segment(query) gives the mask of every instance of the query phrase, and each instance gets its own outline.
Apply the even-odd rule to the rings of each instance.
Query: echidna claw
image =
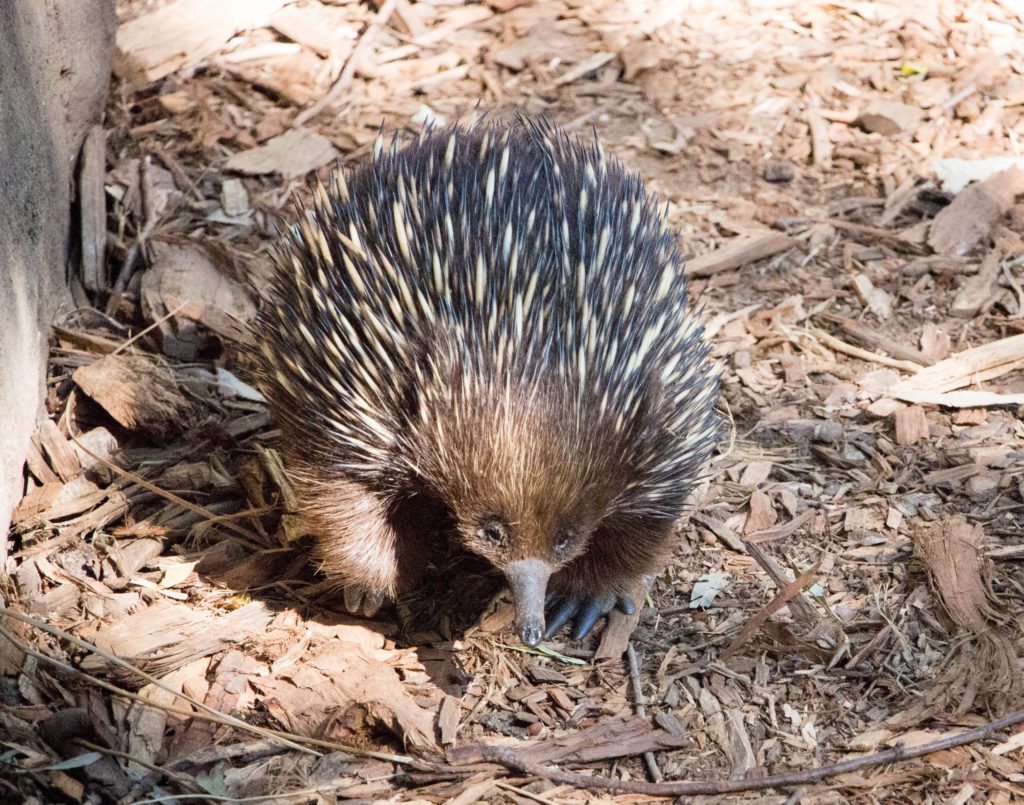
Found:
[[[347,611],[352,615],[359,617],[371,618],[375,616],[385,601],[381,594],[369,591],[358,585],[346,585],[344,589],[344,604]]]
[[[569,621],[573,621],[572,638],[578,640],[584,638],[588,635],[598,620],[607,615],[617,606],[624,614],[631,615],[636,611],[635,603],[631,597],[608,592],[591,596],[554,596],[548,600],[547,625],[544,638],[549,640]]]

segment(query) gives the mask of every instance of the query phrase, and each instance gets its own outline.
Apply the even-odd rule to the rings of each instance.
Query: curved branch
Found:
[[[599,778],[542,765],[525,759],[507,747],[486,747],[483,753],[486,760],[529,775],[585,789],[662,796],[676,796],[727,793],[789,787],[815,783],[833,776],[887,763],[904,761],[988,738],[996,732],[1024,721],[1024,710],[1019,710],[977,728],[916,747],[895,746],[872,754],[812,769],[788,772],[752,779],[708,781],[685,781],[656,783]]]

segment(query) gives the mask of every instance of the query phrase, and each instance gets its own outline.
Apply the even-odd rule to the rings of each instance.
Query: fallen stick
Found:
[[[800,786],[815,783],[842,774],[889,763],[905,761],[989,738],[992,734],[1014,725],[1024,722],[1024,710],[1019,710],[977,728],[916,747],[895,746],[875,753],[842,761],[817,768],[782,773],[763,777],[735,780],[681,781],[660,783],[602,778],[562,770],[526,760],[508,747],[489,746],[484,749],[484,759],[519,772],[560,784],[568,785],[587,790],[597,790],[667,797],[719,794]]]
[[[863,360],[910,372],[919,372],[924,368],[913,362],[889,357],[851,345],[819,328],[810,328],[809,333],[799,333],[806,337],[816,339],[821,343],[841,353]]]

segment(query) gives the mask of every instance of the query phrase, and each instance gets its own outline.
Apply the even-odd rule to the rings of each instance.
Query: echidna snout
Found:
[[[539,559],[526,559],[513,562],[506,570],[505,575],[512,592],[516,613],[516,625],[520,638],[525,645],[532,646],[538,645],[545,633],[545,616],[544,612],[548,581],[553,569],[549,563]]]

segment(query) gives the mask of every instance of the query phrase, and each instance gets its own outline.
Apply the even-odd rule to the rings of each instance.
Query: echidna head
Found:
[[[537,645],[545,631],[544,607],[549,577],[584,552],[597,524],[599,515],[590,502],[558,495],[557,478],[537,478],[535,489],[525,498],[518,496],[527,491],[520,486],[516,493],[503,499],[491,490],[482,498],[473,497],[462,501],[457,516],[460,534],[466,547],[487,559],[506,576],[514,597],[519,635],[526,645]]]
[[[513,593],[518,631],[524,644],[536,645],[543,637],[545,601],[550,576],[582,555],[627,477],[619,445],[591,423],[577,426],[562,404],[549,398],[539,405],[517,405],[506,399],[495,405],[479,404],[488,397],[482,393],[475,404],[443,419],[443,439],[432,439],[432,444],[444,443],[444,457],[432,463],[431,479],[450,510],[464,547],[490,561],[506,578]]]

